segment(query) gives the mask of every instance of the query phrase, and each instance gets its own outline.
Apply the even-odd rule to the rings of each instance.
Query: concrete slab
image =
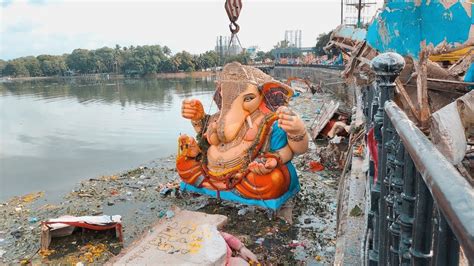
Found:
[[[117,256],[107,263],[109,265],[155,265],[159,264],[178,265],[225,265],[226,261],[227,247],[225,240],[218,231],[227,221],[227,217],[222,215],[211,215],[203,213],[183,210],[176,208],[172,210],[174,216],[160,220],[150,231],[126,248]]]

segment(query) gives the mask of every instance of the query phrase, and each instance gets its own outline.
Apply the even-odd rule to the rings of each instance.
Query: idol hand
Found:
[[[278,117],[278,125],[287,133],[291,135],[294,135],[303,134],[306,130],[304,123],[298,115],[289,108],[284,106],[281,106],[276,112],[276,113]]]
[[[269,173],[277,166],[278,162],[275,158],[266,158],[264,162],[259,161],[258,159],[254,161],[249,164],[248,169],[252,172],[258,175],[265,175]]]
[[[185,99],[184,101],[183,99],[181,111],[183,117],[190,120],[197,121],[203,118],[205,114],[204,109],[202,104],[199,100],[195,99]]]

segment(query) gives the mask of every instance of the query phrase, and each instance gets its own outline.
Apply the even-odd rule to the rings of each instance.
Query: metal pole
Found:
[[[459,265],[459,244],[451,229],[442,213],[437,208],[437,227],[435,232],[434,247],[434,252],[433,265]]]
[[[406,150],[405,152],[405,164],[403,176],[404,176],[403,187],[403,191],[401,195],[402,201],[402,205],[400,217],[399,221],[400,221],[401,230],[399,251],[399,255],[401,263],[401,265],[409,266],[411,257],[409,250],[411,246],[412,240],[412,231],[414,216],[414,203],[416,198],[415,189],[415,175],[416,169],[410,156]]]
[[[340,22],[342,26],[343,22],[343,1],[345,0],[341,0],[341,8],[340,13],[341,11],[341,16],[340,21],[342,22]]]
[[[357,27],[360,28],[361,26],[361,14],[362,4],[362,0],[359,0],[358,7],[358,20]]]
[[[432,221],[433,203],[433,199],[430,194],[429,190],[420,174],[418,172],[416,179],[416,192],[417,196],[415,208],[415,216],[413,232],[412,248],[409,250],[412,256],[411,261],[412,265],[429,265],[432,257],[431,251],[432,233]]]

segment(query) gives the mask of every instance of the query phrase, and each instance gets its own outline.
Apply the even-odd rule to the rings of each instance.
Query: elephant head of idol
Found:
[[[225,65],[218,79],[216,93],[215,91],[214,99],[220,111],[219,116],[209,133],[212,144],[233,142],[239,134],[244,128],[246,121],[251,124],[252,118],[259,114],[266,115],[275,112],[277,107],[287,105],[289,98],[293,95],[293,91],[289,86],[274,79],[260,70],[254,67],[242,65],[236,61]]]

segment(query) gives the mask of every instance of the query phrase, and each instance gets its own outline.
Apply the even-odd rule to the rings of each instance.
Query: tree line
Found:
[[[246,65],[252,61],[249,53],[245,52],[237,55],[220,57],[218,53],[212,50],[196,55],[184,51],[173,54],[168,46],[150,45],[122,47],[117,45],[113,48],[105,47],[94,50],[80,49],[73,50],[70,54],[29,56],[17,58],[7,61],[0,59],[0,76],[25,77],[59,76],[104,73],[110,73],[132,75],[143,75],[159,73],[187,72],[203,70],[222,65],[228,62],[238,61]],[[329,40],[331,32],[319,34],[313,53],[317,55],[322,55],[326,53],[322,48]],[[257,61],[273,60],[272,51],[265,52],[259,51],[252,60]],[[289,42],[280,40],[273,49],[289,47]],[[301,52],[290,55],[294,57],[301,57]]]
[[[158,73],[168,73],[184,71],[187,72],[207,69],[218,66],[222,63],[233,61],[239,61],[247,64],[250,60],[250,55],[246,53],[221,59],[216,51],[208,51],[198,55],[194,55],[184,51],[172,55],[171,51],[167,46],[153,45],[122,47],[116,44],[115,48],[104,47],[96,50],[78,49],[73,50],[71,54],[30,56],[13,59],[8,61],[0,60],[0,75],[4,76],[23,77],[60,76],[75,74],[85,74],[108,73],[139,75],[144,75]]]

